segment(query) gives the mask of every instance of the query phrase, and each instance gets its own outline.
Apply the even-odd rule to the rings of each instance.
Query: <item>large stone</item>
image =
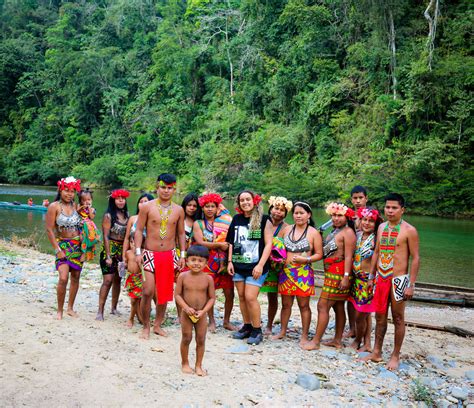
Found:
[[[434,366],[439,369],[445,369],[445,366],[442,360],[436,356],[432,355],[428,355],[430,356],[427,356],[427,361],[428,361]]]
[[[233,354],[246,354],[250,352],[249,346],[245,344],[240,344],[235,346],[234,346],[227,349],[226,351]]]
[[[469,398],[469,390],[464,388],[456,387],[454,387],[451,392],[451,394],[453,397],[463,401]]]
[[[379,373],[377,377],[383,379],[387,379],[397,381],[399,380],[399,377],[393,372],[386,369],[382,368]]]
[[[474,370],[469,370],[464,373],[466,374],[464,374],[467,379],[471,381],[474,381]]]
[[[307,390],[312,391],[320,389],[321,385],[320,381],[315,375],[309,374],[308,374],[301,373],[297,374],[296,384]]]

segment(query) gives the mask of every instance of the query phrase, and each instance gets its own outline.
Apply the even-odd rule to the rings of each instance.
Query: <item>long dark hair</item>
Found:
[[[199,198],[197,194],[193,192],[192,192],[188,194],[184,197],[184,198],[181,205],[184,211],[186,217],[186,208],[189,203],[189,202],[194,201],[196,202],[197,208],[196,212],[192,218],[194,222],[196,220],[202,219],[203,215],[202,214],[202,209],[199,204]]]
[[[292,213],[293,215],[296,207],[300,207],[308,213],[310,214],[309,225],[313,227],[315,227],[315,225],[314,221],[312,217],[312,210],[308,203],[298,201],[294,203],[292,210]]]
[[[105,214],[109,214],[111,218],[111,223],[112,227],[115,222],[116,222],[118,218],[117,214],[120,210],[125,216],[126,220],[128,220],[129,216],[127,202],[126,203],[123,209],[118,209],[115,203],[115,199],[110,196],[109,197],[108,202],[108,206]]]
[[[54,202],[55,201],[56,203],[56,201],[60,201],[61,195],[61,189],[60,191],[58,187],[56,198],[55,196]],[[79,196],[80,195],[76,194],[75,195],[72,202],[73,203],[75,202],[75,198],[78,197],[78,202],[80,202],[79,200]]]
[[[150,201],[154,199],[154,196],[152,194],[146,193],[142,193],[144,194],[141,194],[137,201],[136,213],[138,216],[139,212],[139,204],[141,199],[145,197]]]

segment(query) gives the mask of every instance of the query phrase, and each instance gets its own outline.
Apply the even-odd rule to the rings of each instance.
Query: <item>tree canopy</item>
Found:
[[[306,200],[321,206],[330,199],[346,199],[353,184],[366,185],[371,198],[377,202],[389,191],[404,193],[411,208],[423,214],[450,215],[472,215],[474,204],[474,173],[472,165],[473,124],[472,120],[474,68],[472,50],[473,5],[471,1],[345,0],[82,0],[71,2],[56,0],[4,0],[0,5],[0,182],[54,184],[58,178],[71,174],[97,186],[150,187],[160,171],[176,172],[182,191],[211,189],[232,194],[244,188]]]

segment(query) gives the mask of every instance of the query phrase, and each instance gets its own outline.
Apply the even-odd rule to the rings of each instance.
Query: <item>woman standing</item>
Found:
[[[311,264],[323,258],[322,238],[320,234],[314,227],[311,207],[306,202],[296,202],[293,207],[293,214],[294,224],[287,227],[282,233],[287,254],[285,265],[279,279],[278,290],[282,297],[281,332],[272,339],[281,339],[285,337],[293,303],[296,296],[301,316],[302,326],[302,335],[300,341],[300,345],[309,341],[308,336],[311,321],[310,296],[315,295],[314,282],[314,271]]]
[[[244,326],[232,336],[237,339],[248,339],[247,344],[259,344],[263,339],[261,327],[261,309],[257,298],[260,288],[265,280],[268,272],[268,266],[267,261],[271,252],[272,242],[272,225],[267,215],[263,215],[263,209],[261,203],[261,197],[249,190],[244,190],[238,194],[236,201],[238,214],[233,217],[227,237],[229,245],[228,256],[228,273],[233,276],[233,280],[237,288]]]
[[[143,285],[141,269],[135,260],[135,246],[134,239],[135,237],[136,223],[141,206],[145,203],[154,199],[154,197],[150,194],[144,193],[139,197],[137,205],[136,215],[130,217],[127,224],[127,228],[123,246],[123,253],[124,265],[127,271],[125,282],[125,288],[127,291],[130,298],[131,306],[130,316],[127,322],[127,327],[132,328],[134,323],[134,317],[137,316],[140,322],[140,301],[142,294],[142,287]],[[144,239],[146,236],[146,229],[143,232]]]
[[[63,310],[69,275],[71,273],[71,280],[68,303],[67,314],[73,317],[78,317],[73,308],[79,285],[79,281],[83,263],[80,259],[82,255],[80,237],[80,230],[82,219],[77,212],[74,200],[76,192],[80,192],[80,180],[77,180],[73,177],[66,177],[57,182],[58,187],[57,196],[54,202],[49,205],[46,217],[46,230],[48,238],[56,254],[56,269],[59,274],[59,278],[57,286],[57,319],[61,320],[63,316]]]
[[[192,242],[193,234],[193,229],[194,223],[197,219],[201,219],[202,215],[202,210],[200,206],[198,201],[199,199],[197,193],[188,193],[184,198],[182,202],[182,207],[184,211],[185,215],[185,221],[186,249],[188,249]]]
[[[348,300],[354,307],[356,312],[355,321],[355,330],[356,338],[350,346],[360,352],[366,351],[371,352],[371,320],[370,315],[374,310],[371,304],[373,296],[372,290],[369,290],[368,283],[370,276],[371,263],[376,243],[376,236],[379,225],[383,221],[378,211],[370,207],[366,207],[357,209],[357,217],[359,221],[360,229],[356,234],[357,239],[353,262],[353,272],[354,278]],[[362,348],[360,346],[364,338],[364,344]]]
[[[283,240],[277,236],[289,225],[283,220],[286,218],[288,211],[291,211],[293,204],[284,197],[279,197],[271,196],[268,201],[269,205],[269,214],[272,225],[273,238],[272,245],[272,253],[270,256],[270,261],[269,272],[260,292],[267,293],[268,305],[268,313],[267,326],[265,330],[265,335],[271,335],[273,326],[274,319],[278,310],[278,282],[279,276],[283,271],[283,267],[285,258],[275,259],[273,253],[283,247]]]
[[[198,245],[202,245],[209,249],[209,257],[206,271],[213,277],[215,289],[223,289],[225,298],[223,327],[228,330],[235,330],[235,328],[230,322],[230,318],[233,307],[234,297],[234,285],[231,277],[227,272],[225,264],[229,245],[226,241],[228,230],[231,223],[232,219],[227,210],[222,205],[222,197],[218,194],[214,193],[205,194],[199,198],[199,204],[202,208],[203,212],[203,219],[195,221],[193,229],[194,233],[194,242]],[[215,332],[216,328],[216,324],[214,314],[214,308],[212,307],[208,314],[209,316],[209,331]]]
[[[121,189],[113,190],[109,197],[108,206],[103,218],[102,226],[104,243],[100,256],[100,264],[103,276],[103,282],[100,289],[99,298],[99,305],[96,320],[104,321],[104,309],[107,297],[112,286],[112,303],[111,314],[118,315],[117,307],[121,286],[121,278],[118,272],[118,263],[122,261],[123,247],[129,217],[126,200],[129,196],[129,192]]]

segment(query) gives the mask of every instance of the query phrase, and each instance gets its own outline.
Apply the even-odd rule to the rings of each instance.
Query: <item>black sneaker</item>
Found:
[[[240,340],[245,339],[250,337],[251,333],[251,331],[253,330],[242,327],[239,331],[233,333],[232,338],[234,339],[238,339]]]
[[[249,337],[247,341],[247,344],[256,345],[260,344],[263,340],[263,334],[261,331]]]

